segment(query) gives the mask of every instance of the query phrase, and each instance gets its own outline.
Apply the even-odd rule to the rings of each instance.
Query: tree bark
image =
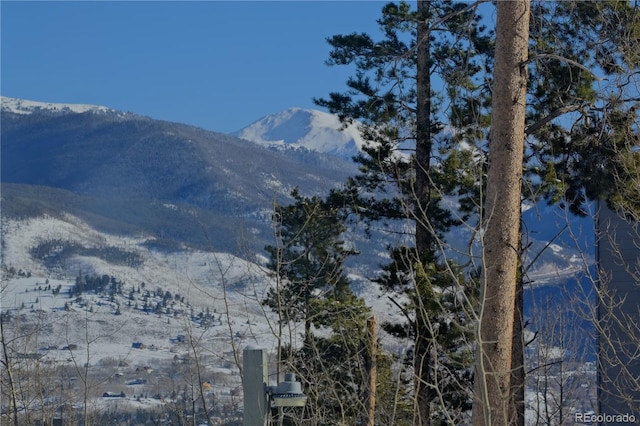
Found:
[[[366,417],[363,424],[367,426],[375,426],[375,412],[377,393],[377,323],[374,315],[367,320],[367,346],[364,352],[364,365],[366,373],[366,388],[365,397]]]
[[[429,64],[430,51],[429,30],[429,1],[417,1],[417,75],[416,88],[417,92],[416,109],[416,148],[414,165],[415,169],[415,197],[416,203],[414,212],[416,225],[415,246],[419,262],[424,263],[431,261],[433,257],[433,236],[431,230],[424,225],[427,218],[425,214],[431,201],[431,184],[428,176],[430,164],[432,145],[430,130],[431,100],[431,86]],[[421,319],[427,314],[421,311],[418,305],[415,320],[414,373],[415,406],[414,419],[414,426],[421,426],[430,424],[430,403],[432,399],[430,384],[431,380],[431,348],[433,344],[428,326],[428,321]],[[417,297],[423,297],[418,292]]]
[[[480,311],[478,352],[476,372],[476,393],[473,410],[473,425],[510,425],[510,416],[512,351],[514,327],[516,284],[518,278],[521,204],[521,190],[525,128],[526,86],[530,4],[529,0],[497,1],[496,44],[494,82],[492,97],[492,120],[489,147],[489,163],[485,206],[483,210],[483,265],[482,284],[483,288]]]

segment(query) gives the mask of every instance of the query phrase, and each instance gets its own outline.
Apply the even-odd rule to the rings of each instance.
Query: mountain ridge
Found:
[[[323,194],[342,183],[357,166],[332,155],[313,152],[305,146],[251,142],[228,135],[113,110],[57,107],[50,109],[36,105],[26,114],[2,108],[2,162],[1,166],[2,238],[2,311],[14,315],[16,328],[25,325],[42,331],[27,354],[51,365],[83,372],[97,386],[88,397],[93,407],[108,407],[121,415],[126,410],[154,410],[175,403],[171,385],[193,383],[191,359],[202,361],[204,375],[217,390],[211,406],[238,403],[233,392],[240,389],[239,351],[248,345],[259,345],[274,352],[277,342],[300,345],[304,330],[303,323],[294,323],[285,335],[276,335],[278,317],[260,303],[273,283],[262,248],[276,241],[272,214],[275,203],[287,203],[289,190],[297,186],[305,194]],[[560,299],[564,281],[586,262],[569,243],[576,233],[564,240],[555,231],[568,224],[589,230],[590,220],[572,221],[555,207],[537,205],[523,212],[523,223],[543,238],[531,242],[530,251],[547,250],[535,261],[541,266],[527,275],[525,314],[534,321],[527,331],[539,325],[530,308],[534,299],[547,304],[550,296]],[[385,245],[399,243],[387,234],[376,233],[368,240],[354,229],[345,238],[362,253],[345,268],[356,294],[364,299],[380,323],[399,323],[406,319],[395,298],[388,297],[371,279],[389,258]],[[123,293],[71,292],[76,282],[95,276],[122,283]],[[412,341],[393,339],[380,330],[381,347],[395,354],[410,353]],[[310,113],[289,124],[290,136],[307,135]],[[459,244],[472,238],[470,230],[460,226],[445,237]],[[79,387],[76,373],[61,386],[70,394]],[[531,338],[530,354],[539,342]],[[120,392],[123,398],[101,398]],[[558,242],[545,247],[544,241]],[[466,255],[469,247],[459,247]]]
[[[14,106],[2,106],[2,160],[1,177],[4,204],[24,212],[42,210],[68,210],[99,228],[111,231],[142,232],[160,236],[159,244],[168,248],[189,244],[239,254],[240,247],[258,253],[273,240],[271,217],[274,202],[285,203],[291,200],[288,193],[297,186],[304,195],[317,195],[339,186],[357,170],[357,165],[332,154],[315,152],[301,144],[294,149],[285,149],[277,145],[296,146],[297,142],[287,144],[285,138],[275,144],[264,139],[275,129],[295,141],[309,137],[316,147],[323,144],[317,140],[323,135],[330,139],[328,146],[335,146],[333,125],[340,123],[337,117],[317,111],[294,108],[265,117],[251,124],[258,143],[178,123],[173,123],[100,107],[89,108],[25,101],[21,103],[31,114],[14,113]],[[382,261],[383,246],[377,250],[362,250],[371,253],[366,261],[362,254],[359,261],[377,267]],[[522,216],[532,229],[547,226],[529,209]],[[455,229],[450,236],[463,247],[470,236]],[[573,255],[560,253],[556,260],[565,268],[574,269],[565,261]],[[360,244],[382,244],[383,235],[378,236],[379,242],[366,242],[364,237],[353,234]],[[553,271],[554,258],[546,256],[545,270]],[[313,126],[329,129],[327,133],[310,131]],[[542,234],[553,236],[560,228],[556,227]]]
[[[117,112],[121,114],[132,114],[127,113],[103,106],[91,104],[57,103],[51,102],[34,101],[30,100],[0,96],[1,111],[10,112],[16,114],[29,115],[35,112],[40,112],[44,111],[64,113],[84,113],[88,112],[99,113],[112,113]]]
[[[65,190],[87,201],[84,217],[109,206],[105,215],[111,218],[136,217],[127,210],[150,213],[157,221],[145,227],[146,232],[159,232],[163,229],[170,229],[175,238],[182,238],[175,224],[201,221],[221,223],[228,219],[237,228],[242,222],[250,235],[258,236],[253,248],[260,250],[271,235],[269,213],[275,201],[286,202],[292,189],[297,186],[303,194],[315,194],[340,185],[355,168],[354,164],[328,155],[309,151],[284,151],[263,146],[228,135],[178,123],[173,123],[109,109],[66,108],[56,104],[47,104],[49,109],[41,107],[41,103],[28,100],[30,114],[16,113],[3,96],[1,178],[3,185],[10,184],[30,185],[32,196],[48,187]],[[213,246],[228,247],[219,231],[229,227],[213,225],[204,228],[217,236]],[[168,219],[163,205],[178,205],[179,218]],[[189,231],[190,239],[202,240]]]

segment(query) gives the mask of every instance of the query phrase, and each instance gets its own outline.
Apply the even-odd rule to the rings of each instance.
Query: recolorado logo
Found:
[[[601,414],[597,414],[593,412],[587,412],[585,413],[575,413],[574,420],[578,423],[596,423],[600,424],[615,423],[636,423],[636,416],[633,414],[607,414],[605,413]]]

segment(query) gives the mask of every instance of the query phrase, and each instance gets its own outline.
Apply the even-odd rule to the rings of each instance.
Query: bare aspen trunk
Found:
[[[368,426],[375,426],[375,414],[377,385],[376,387],[377,379],[377,325],[375,315],[367,320],[367,347],[365,351],[364,362],[367,378],[366,386],[367,386],[365,398],[365,406],[367,413],[367,417],[364,424]]]
[[[510,419],[512,350],[514,327],[514,312],[519,263],[522,165],[525,134],[525,120],[528,44],[530,4],[529,0],[497,1],[497,28],[491,129],[486,199],[483,215],[483,292],[481,302],[476,380],[476,395],[473,410],[473,425],[509,425]]]

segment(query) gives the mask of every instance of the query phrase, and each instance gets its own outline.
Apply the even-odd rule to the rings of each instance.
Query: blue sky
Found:
[[[334,34],[377,31],[376,20],[384,3],[380,1],[339,2],[335,1],[275,1],[117,2],[21,2],[1,1],[0,5],[1,27],[1,71],[0,90],[3,96],[50,102],[96,104],[166,120],[188,123],[211,130],[226,132],[237,130],[266,115],[291,107],[315,108],[311,98],[325,96],[331,91],[342,91],[350,70],[344,67],[329,67],[324,64],[330,48],[325,39]]]

